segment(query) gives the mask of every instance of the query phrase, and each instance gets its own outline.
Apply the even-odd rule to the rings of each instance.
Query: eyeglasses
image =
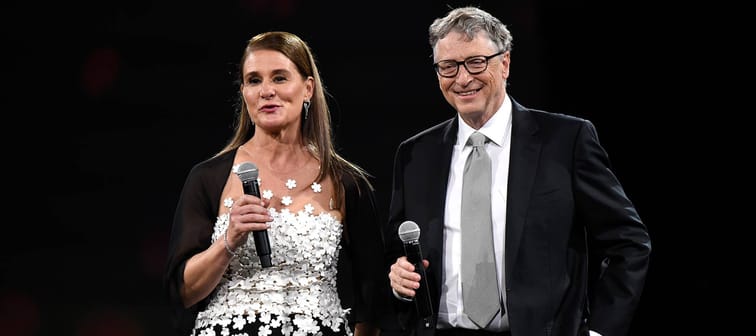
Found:
[[[434,68],[439,75],[443,77],[450,78],[455,77],[458,73],[459,69],[459,65],[463,65],[469,74],[474,75],[481,73],[487,69],[489,59],[505,53],[505,51],[500,51],[489,56],[473,56],[468,58],[463,61],[443,60],[433,64]]]

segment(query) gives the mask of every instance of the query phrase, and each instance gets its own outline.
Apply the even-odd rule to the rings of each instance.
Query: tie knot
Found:
[[[479,132],[475,131],[470,136],[467,142],[467,144],[472,146],[474,147],[478,147],[484,145],[487,140],[487,137],[483,134]]]

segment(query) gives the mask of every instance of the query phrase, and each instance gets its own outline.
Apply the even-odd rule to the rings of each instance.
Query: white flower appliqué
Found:
[[[231,207],[233,203],[233,199],[229,197],[229,198],[224,199],[224,206],[228,208],[230,208]]]
[[[322,187],[319,183],[315,182],[313,182],[311,186],[311,188],[314,192],[319,193],[322,191]]]
[[[267,189],[262,192],[262,197],[268,200],[270,200],[273,196],[273,192],[269,189]]]
[[[288,189],[292,189],[296,187],[296,181],[292,179],[288,179],[286,183],[286,185]]]
[[[274,196],[274,192],[270,189],[261,190],[261,199],[272,200]],[[314,181],[309,187],[313,192],[318,193],[324,192],[322,185]],[[293,204],[293,198],[289,195],[281,197],[281,204],[286,207],[287,207]],[[285,186],[290,190],[296,188],[297,184],[296,180],[292,179],[287,179]],[[315,209],[311,204],[307,204],[304,208],[305,213],[312,215]],[[231,198],[224,200],[224,205],[229,208],[233,202]],[[258,176],[257,180],[258,184],[262,181]],[[330,209],[333,210],[333,206],[330,202]],[[238,165],[234,167],[238,170]]]

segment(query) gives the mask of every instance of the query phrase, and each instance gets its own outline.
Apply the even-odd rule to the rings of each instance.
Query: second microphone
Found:
[[[414,300],[416,305],[418,316],[422,318],[427,318],[432,316],[433,312],[426,273],[422,262],[423,258],[419,240],[420,236],[420,227],[413,221],[405,221],[399,226],[398,231],[399,238],[403,243],[406,256],[408,261],[414,265],[415,271],[421,275],[420,286],[416,291],[416,296]]]

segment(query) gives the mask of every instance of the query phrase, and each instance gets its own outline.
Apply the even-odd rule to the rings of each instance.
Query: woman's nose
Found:
[[[262,84],[260,88],[260,97],[264,99],[268,99],[274,96],[275,95],[275,91],[272,87],[272,86],[266,84]]]

